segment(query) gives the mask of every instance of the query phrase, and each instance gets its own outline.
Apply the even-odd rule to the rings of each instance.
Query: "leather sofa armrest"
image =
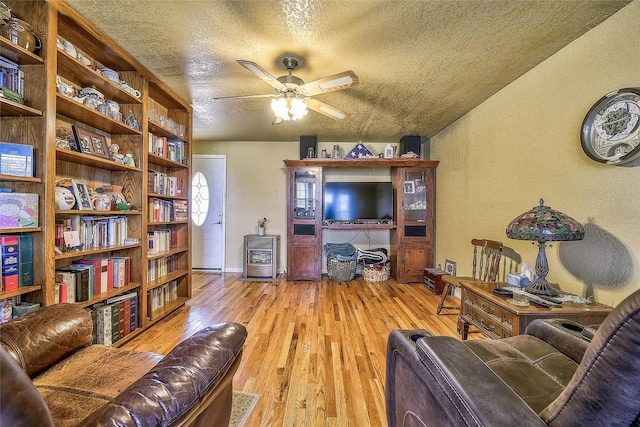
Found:
[[[5,349],[25,372],[32,378],[81,348],[90,345],[93,327],[93,323],[89,314],[85,309],[74,304],[57,304],[43,308],[0,325],[0,342]]]
[[[536,319],[528,324],[525,333],[536,337],[544,341],[579,364],[592,338],[594,329],[593,327],[588,327],[573,321],[561,319]]]
[[[415,425],[486,426],[490,425],[547,426],[536,413],[497,376],[462,342],[454,338],[430,336],[430,332],[423,338],[418,338],[415,344],[410,342],[409,335],[417,335],[415,330],[408,335],[400,331],[392,331],[389,337],[387,352],[387,382],[385,387],[388,423],[390,427],[402,426],[406,424]]]
[[[185,419],[193,416],[193,410],[199,405],[214,391],[241,354],[248,331],[240,324],[229,322],[205,328],[182,342],[169,353],[150,371],[117,396],[112,402],[100,408],[79,424],[83,426],[100,426],[179,425]]]

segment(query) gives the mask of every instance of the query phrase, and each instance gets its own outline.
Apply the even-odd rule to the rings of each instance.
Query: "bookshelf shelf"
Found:
[[[36,177],[28,177],[16,176],[12,175],[0,174],[0,181],[9,181],[22,182],[41,183],[43,179]]]
[[[59,254],[55,255],[55,260],[69,259],[74,258],[85,257],[89,255],[102,254],[106,252],[113,251],[117,251],[121,250],[141,247],[140,243],[129,245],[123,245],[100,248],[93,249],[89,250],[81,250]]]
[[[171,281],[187,275],[189,272],[185,270],[177,270],[148,283],[147,284],[147,290],[149,290],[163,285]]]
[[[42,285],[33,285],[31,286],[21,287],[15,290],[9,291],[0,291],[0,299],[10,298],[38,291],[42,289]]]
[[[147,260],[151,260],[166,257],[175,254],[186,252],[190,250],[188,247],[179,247],[177,248],[172,248],[171,250],[160,253],[159,254],[147,255]]]
[[[5,234],[13,234],[30,233],[42,231],[42,227],[32,227],[28,228],[12,228],[0,229],[0,234],[4,235]]]
[[[8,39],[0,36],[0,49],[1,55],[9,59],[10,60],[22,65],[40,65],[44,64],[44,60],[39,56],[15,44]]]
[[[116,171],[120,171],[141,172],[141,168],[129,166],[124,164],[101,158],[91,155],[58,148],[56,150],[56,159],[70,162],[79,163],[87,166],[100,168],[105,170]]]
[[[184,200],[188,201],[188,199],[182,196],[173,196],[162,194],[157,193],[153,193],[149,192],[148,195],[149,197],[166,199],[179,200]]]
[[[155,165],[174,168],[184,168],[185,170],[189,166],[179,162],[177,162],[169,159],[155,154],[149,153],[148,156],[148,160],[150,164]]]
[[[127,292],[141,287],[140,283],[131,283],[123,287],[117,288],[107,292],[95,295],[87,301],[80,302],[74,303],[83,307],[88,307],[100,302],[119,295],[123,294]]]
[[[151,313],[151,317],[150,322],[155,323],[168,315],[172,313],[177,309],[185,304],[188,299],[189,298],[179,297],[176,299],[165,303],[164,307],[155,310]]]
[[[43,116],[42,111],[30,107],[26,105],[20,104],[0,97],[0,116],[5,117],[32,117]]]
[[[141,135],[140,131],[128,126],[122,122],[117,121],[108,116],[101,113],[57,92],[56,96],[58,113],[71,119],[79,121],[85,124],[101,130],[108,133],[114,134],[122,134]]]

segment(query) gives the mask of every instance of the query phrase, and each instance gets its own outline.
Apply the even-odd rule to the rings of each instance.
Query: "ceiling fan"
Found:
[[[282,62],[289,74],[276,78],[254,62],[243,60],[236,61],[275,89],[276,94],[218,97],[213,99],[236,99],[268,97],[273,98],[271,105],[277,117],[272,124],[278,124],[292,119],[296,120],[306,115],[307,108],[336,120],[345,120],[350,115],[311,97],[315,95],[348,88],[359,84],[358,76],[351,70],[346,71],[306,83],[301,79],[291,74],[298,65],[298,61],[292,57],[285,57]]]

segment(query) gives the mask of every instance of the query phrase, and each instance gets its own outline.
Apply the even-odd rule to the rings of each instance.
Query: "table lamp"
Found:
[[[550,286],[546,279],[549,269],[545,249],[547,241],[569,241],[582,240],[585,234],[584,227],[576,220],[556,210],[544,205],[544,201],[540,198],[540,205],[535,207],[512,220],[505,229],[508,238],[520,240],[530,240],[538,243],[538,255],[536,260],[535,269],[537,277],[533,283],[526,287],[527,291],[536,294],[553,296],[558,293],[554,288]]]

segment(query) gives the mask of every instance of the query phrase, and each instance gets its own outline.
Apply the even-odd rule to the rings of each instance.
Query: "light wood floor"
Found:
[[[242,323],[249,331],[242,362],[234,380],[234,389],[262,395],[246,426],[386,426],[384,395],[386,341],[390,330],[426,328],[439,335],[458,336],[456,332],[457,310],[443,310],[442,315],[436,317],[435,310],[439,299],[420,284],[398,284],[393,280],[382,283],[366,283],[360,278],[347,283],[332,282],[324,275],[322,282],[270,282],[242,281],[239,274],[193,273],[193,298],[178,312],[126,344],[124,348],[166,353],[180,341],[206,326],[226,321]]]

